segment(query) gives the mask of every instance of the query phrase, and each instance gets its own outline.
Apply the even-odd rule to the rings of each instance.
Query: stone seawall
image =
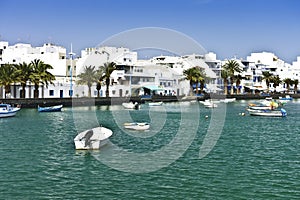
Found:
[[[96,98],[43,98],[35,99],[31,98],[21,99],[0,99],[0,103],[7,103],[15,106],[20,104],[22,108],[37,108],[39,104],[39,106],[49,106],[58,105],[62,104],[64,107],[81,106],[117,105],[121,105],[124,102],[128,102],[133,101],[131,102],[145,103],[145,101],[150,101],[157,102],[161,101],[166,102],[189,101],[199,99],[197,100],[214,99],[235,98],[238,100],[248,100],[265,99],[267,96],[249,94],[237,95],[228,95],[206,94],[198,97],[194,96],[189,97],[177,96],[155,96],[150,99],[142,99],[139,97],[114,97],[108,98],[104,97]],[[269,96],[274,99],[278,99],[285,96],[284,94],[274,94]],[[300,94],[290,94],[291,97],[296,98],[300,98]]]
[[[120,105],[124,102],[128,102],[131,101],[140,103],[144,103],[144,101],[137,97],[127,98],[123,97],[119,98],[118,97],[110,98],[100,97],[102,98],[43,98],[35,99],[31,98],[21,99],[0,99],[0,103],[5,103],[9,104],[14,105],[14,106],[19,105],[23,108],[37,108],[39,104],[39,106],[44,106],[63,105],[64,107],[83,106],[105,105]]]

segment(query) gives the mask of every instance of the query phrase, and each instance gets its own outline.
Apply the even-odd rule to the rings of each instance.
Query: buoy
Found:
[[[206,120],[208,117],[208,115],[206,115],[205,118]]]

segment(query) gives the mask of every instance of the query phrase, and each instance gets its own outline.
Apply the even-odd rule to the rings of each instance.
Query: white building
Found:
[[[67,60],[67,53],[65,48],[63,47],[48,43],[40,47],[32,47],[31,44],[19,43],[9,46],[8,42],[2,41],[0,43],[0,64],[18,64],[24,62],[28,64],[35,59],[39,59],[45,63],[50,65],[54,68],[48,71],[56,77],[56,79],[53,86],[51,83],[47,88],[41,88],[41,91],[39,95],[40,98],[43,97],[47,98],[52,97],[69,97],[70,91],[70,80],[71,80],[69,71],[71,71],[67,69],[67,64],[71,62]],[[21,87],[17,86],[12,88],[12,96],[18,98],[20,97],[20,93]],[[26,98],[33,97],[33,86],[32,88],[29,82],[26,91]],[[75,61],[73,61],[73,68],[76,68]]]
[[[206,61],[205,56],[203,55],[191,54],[193,55],[187,55],[179,57],[177,56],[158,56],[151,59],[150,60],[153,64],[158,65],[164,66],[173,70],[177,75],[177,76],[181,76],[181,80],[183,77],[183,71],[188,69],[192,67],[198,66],[203,69],[207,77],[209,77],[209,81],[206,84],[206,90],[209,92],[216,92],[218,83],[217,80],[217,76],[215,72],[211,69]],[[189,90],[189,87],[185,86],[184,85],[185,90],[184,91],[184,95],[188,94],[187,87]],[[206,60],[209,60],[209,56],[208,54],[208,59]],[[182,84],[186,85],[186,83],[182,83]]]
[[[265,80],[263,80],[263,74],[261,74],[265,71],[269,71],[271,74],[279,76],[279,77],[282,81],[287,78],[289,78],[293,80],[295,79],[299,79],[299,71],[300,73],[299,67],[297,70],[297,62],[293,62],[296,64],[291,65],[278,58],[274,53],[266,52],[262,52],[260,53],[251,53],[251,55],[247,57],[247,60],[254,63],[255,64],[255,68],[253,70],[254,78],[253,82],[255,83],[254,85],[260,86],[264,89],[268,88],[267,87]],[[276,90],[278,92],[285,91],[286,85],[282,82],[279,87],[278,85],[275,89],[272,83],[270,83],[269,88],[272,91]]]
[[[47,87],[40,87],[40,98],[44,97],[47,98],[77,97],[87,96],[87,86],[76,84],[77,76],[82,73],[85,66],[95,66],[96,69],[102,66],[107,62],[116,62],[117,69],[111,74],[110,81],[110,97],[117,97],[152,94],[163,95],[187,95],[189,92],[189,83],[183,75],[183,71],[189,68],[197,66],[201,67],[209,78],[205,85],[205,91],[215,93],[222,92],[223,88],[223,81],[221,77],[221,73],[222,66],[226,61],[218,60],[216,54],[211,52],[204,55],[200,55],[194,54],[182,56],[157,56],[147,60],[138,60],[137,52],[130,51],[128,48],[118,47],[105,47],[87,48],[81,51],[81,58],[71,59],[65,48],[60,46],[48,43],[40,47],[33,47],[29,44],[20,43],[9,46],[9,42],[0,41],[0,64],[18,64],[24,62],[29,63],[35,59],[41,59],[44,63],[52,65],[53,69],[49,70],[56,78],[53,85],[51,84]],[[299,79],[300,73],[300,57],[291,65],[279,59],[274,53],[266,52],[252,53],[246,60],[234,58],[240,65],[243,70],[240,74],[243,78],[241,81],[242,88],[241,92],[257,89],[262,91],[267,87],[262,74],[263,71],[269,71],[273,74],[279,76],[282,80],[286,78]],[[12,92],[11,96],[18,98],[20,97],[21,86],[18,84],[12,87]],[[26,89],[26,98],[33,98],[33,88],[31,83],[29,82]],[[96,97],[98,93],[95,82],[92,88],[92,96]],[[106,87],[102,84],[100,95],[105,96]],[[4,98],[3,87],[0,93],[0,98]],[[286,87],[283,83],[280,87]]]

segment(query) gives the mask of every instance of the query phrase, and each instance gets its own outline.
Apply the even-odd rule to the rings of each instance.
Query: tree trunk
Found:
[[[192,95],[193,97],[193,84],[191,80],[190,82],[190,93],[189,91],[191,97]]]
[[[5,88],[5,98],[7,98],[7,94],[11,94],[9,93],[11,92],[10,85],[6,85]]]
[[[106,80],[106,97],[109,97],[109,88],[110,80],[108,77]]]
[[[34,98],[39,98],[39,87],[40,86],[36,85],[34,87]]]
[[[230,79],[231,85],[231,89],[230,93],[232,96],[234,92],[233,87],[233,79],[232,78]]]
[[[227,79],[224,79],[224,94],[227,95],[228,93],[228,86]]]
[[[198,94],[198,88],[199,82],[196,82],[196,97]]]
[[[25,98],[26,96],[26,92],[25,87],[26,89],[26,84],[22,84],[22,91],[20,96],[21,98]]]
[[[91,87],[89,85],[88,90],[88,97],[91,97]]]

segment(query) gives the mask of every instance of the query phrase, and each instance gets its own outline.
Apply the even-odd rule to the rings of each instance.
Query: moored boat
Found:
[[[236,98],[227,98],[223,99],[220,99],[220,102],[228,103],[236,101]]]
[[[55,105],[57,106],[43,107],[38,106],[38,112],[60,112],[63,106],[64,105]]]
[[[283,117],[287,116],[287,113],[285,109],[281,108],[280,110],[273,110],[267,109],[263,110],[248,109],[248,111],[250,115],[259,116],[277,117]]]
[[[124,128],[134,130],[146,130],[150,128],[150,124],[146,122],[139,123],[137,122],[133,122],[129,123],[124,123]]]
[[[160,102],[150,102],[148,103],[150,107],[151,106],[162,106],[163,102],[162,101]]]
[[[9,104],[0,104],[0,118],[11,117],[15,116],[16,114],[20,109],[19,107],[13,107]]]
[[[283,104],[285,104],[294,99],[289,95],[284,96],[286,97],[279,97],[279,100],[278,101]]]
[[[106,144],[107,144],[108,140],[108,138],[114,133],[109,129],[101,126],[92,129],[86,130],[80,133],[74,138],[75,148],[77,150],[95,150],[99,149]]]
[[[209,108],[216,108],[219,106],[215,103],[216,102],[208,99],[204,101],[198,101],[204,105],[204,107]]]
[[[139,106],[138,102],[132,103],[134,102],[130,102],[128,103],[124,102],[123,104],[122,102],[122,106],[126,109],[139,109],[140,105]]]

